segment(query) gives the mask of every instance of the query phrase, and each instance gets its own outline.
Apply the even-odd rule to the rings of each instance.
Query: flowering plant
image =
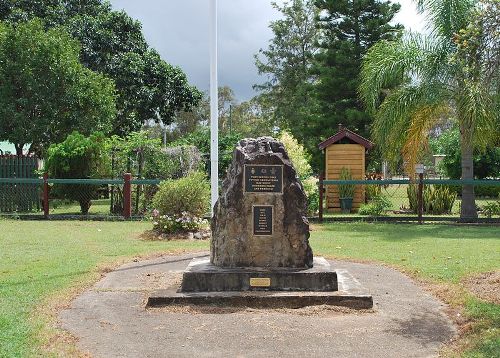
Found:
[[[181,215],[174,216],[172,215],[160,215],[160,212],[158,210],[154,209],[151,214],[151,219],[153,223],[153,230],[164,233],[169,233],[188,232],[197,231],[208,224],[207,220],[201,218],[193,215],[185,211],[181,213]]]

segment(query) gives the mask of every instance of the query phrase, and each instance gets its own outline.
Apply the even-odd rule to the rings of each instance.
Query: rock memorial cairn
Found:
[[[222,191],[214,210],[214,216],[212,223],[211,263],[220,267],[268,267],[311,268],[313,264],[313,255],[309,242],[309,224],[307,218],[307,202],[305,193],[283,144],[270,137],[262,137],[257,139],[244,139],[237,145],[233,155],[233,160],[223,184]]]

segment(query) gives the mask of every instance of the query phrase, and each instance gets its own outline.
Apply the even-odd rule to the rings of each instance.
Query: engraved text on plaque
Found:
[[[283,165],[245,165],[244,176],[245,174],[245,192],[264,193],[268,192],[275,193],[283,193]]]
[[[253,206],[253,234],[257,236],[269,236],[273,234],[273,206]]]

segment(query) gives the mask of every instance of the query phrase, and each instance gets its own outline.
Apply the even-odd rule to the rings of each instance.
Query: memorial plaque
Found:
[[[269,192],[274,193],[283,193],[283,165],[244,165],[245,185],[245,192],[261,193],[265,193]]]
[[[273,206],[253,206],[253,234],[257,236],[271,236],[273,233]]]
[[[271,279],[269,278],[250,278],[250,286],[253,287],[270,287],[271,285]]]

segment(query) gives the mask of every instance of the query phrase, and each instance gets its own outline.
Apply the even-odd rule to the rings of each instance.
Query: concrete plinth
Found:
[[[371,294],[346,270],[336,270],[338,290],[317,292],[307,291],[236,291],[214,292],[182,292],[171,289],[154,291],[149,297],[147,302],[147,306],[152,307],[157,307],[173,305],[208,305],[239,306],[259,308],[297,308],[318,305],[326,305],[346,307],[354,309],[369,309],[373,307],[373,299]]]
[[[180,292],[214,292],[237,291],[304,291],[319,292],[338,291],[337,273],[331,269],[330,265],[323,257],[316,257],[312,268],[305,269],[289,268],[264,268],[256,267],[234,268],[225,268],[216,266],[210,263],[209,259],[203,258],[193,259],[183,274],[183,279]]]

